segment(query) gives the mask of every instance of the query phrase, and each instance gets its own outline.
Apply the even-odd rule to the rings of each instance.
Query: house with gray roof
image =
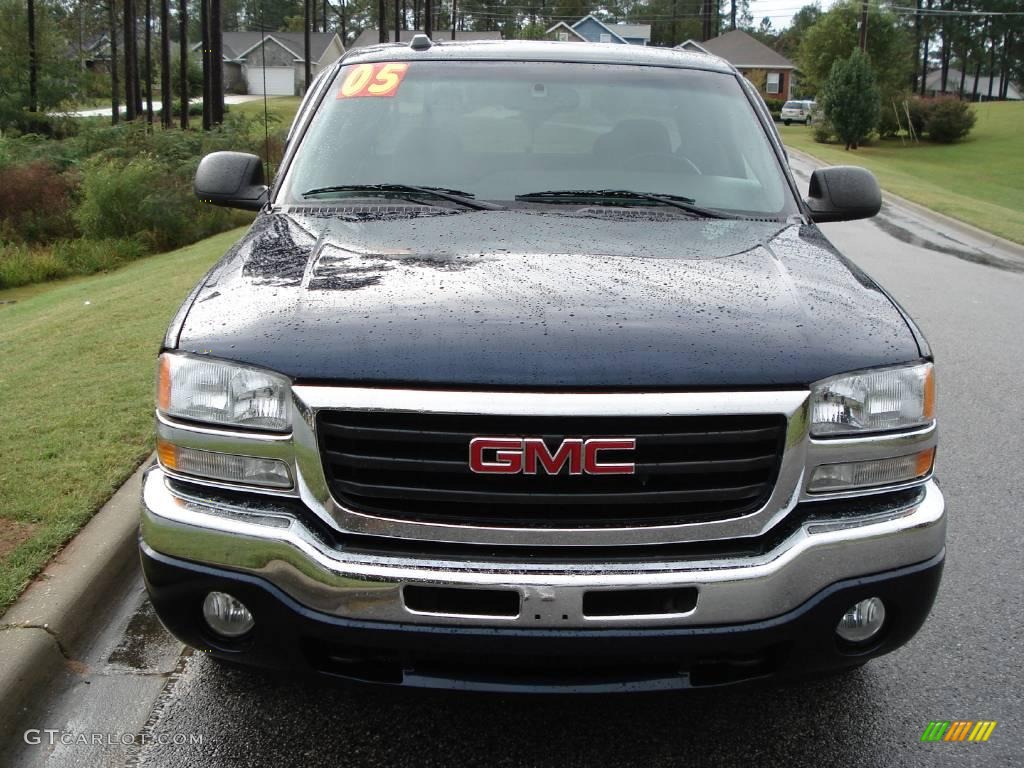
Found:
[[[300,32],[279,32],[240,31],[236,32],[223,32],[224,91],[271,95],[296,95],[302,93],[305,83],[304,35]],[[337,33],[312,33],[310,39],[311,72],[314,76],[342,56],[345,49]],[[192,45],[192,51],[198,51],[202,43]]]
[[[796,65],[784,56],[770,48],[742,30],[732,30],[720,36],[701,42],[688,40],[674,48],[721,57],[734,66],[756,86],[764,98],[789,99],[793,90]]]
[[[598,42],[618,44],[649,45],[651,38],[651,25],[603,22],[592,15],[588,15],[572,24],[561,21],[547,29],[544,34],[545,39],[567,42]]]
[[[1002,76],[991,77],[982,75],[976,78],[974,74],[962,75],[960,69],[948,68],[945,90],[942,86],[941,70],[937,69],[929,72],[925,82],[925,90],[928,96],[960,96],[964,99],[971,100],[976,96],[978,101],[989,100],[990,87],[993,100],[999,99],[1002,89]],[[1011,80],[1006,85],[1006,100],[1016,101],[1022,99],[1021,89]],[[963,92],[962,97],[959,88],[963,79]],[[977,78],[977,87],[974,86]]]

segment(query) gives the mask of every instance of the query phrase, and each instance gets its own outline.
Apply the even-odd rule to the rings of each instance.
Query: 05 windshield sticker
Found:
[[[396,94],[408,68],[408,63],[389,62],[391,63],[361,64],[353,67],[347,74],[337,94],[337,99],[369,97],[392,97]]]

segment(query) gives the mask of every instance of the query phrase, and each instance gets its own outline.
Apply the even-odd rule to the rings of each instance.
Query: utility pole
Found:
[[[923,97],[926,93],[928,68],[928,60],[930,44],[931,26],[926,17],[923,24],[923,49],[919,92]],[[930,11],[932,8],[933,0],[928,0],[926,8]]]
[[[108,0],[108,12],[110,55],[112,125],[116,125],[119,121],[120,106],[119,101],[119,91],[117,37],[116,17],[115,0]]]
[[[862,52],[866,52],[867,48],[867,36],[868,14],[868,0],[862,0],[862,6],[859,41],[859,47]]]
[[[401,9],[400,4],[401,0],[394,0],[394,29],[395,31],[394,42],[401,42]]]
[[[737,8],[737,4],[738,0],[731,0],[730,15],[730,19],[731,29],[734,30],[736,29]]]
[[[388,42],[388,38],[386,26],[386,4],[385,0],[378,0],[378,7],[377,11],[378,19],[379,41],[380,43],[384,43]]]
[[[451,19],[451,40],[455,40],[456,36],[457,5],[457,0],[451,0],[452,4]]]
[[[428,38],[432,38],[433,28],[432,30],[433,22],[432,4],[431,0],[423,0],[424,10],[424,32]]]
[[[209,0],[201,0],[200,7],[200,24],[203,80],[202,87],[202,130],[207,131],[212,127],[212,114],[210,50],[209,4]]]
[[[153,110],[152,89],[152,51],[151,47],[152,25],[152,0],[145,0],[145,24],[144,47],[144,70],[146,94],[146,110],[147,124],[152,127],[154,114]]]
[[[209,13],[210,59],[211,75],[210,79],[211,121],[213,125],[219,125],[223,123],[224,112],[223,43],[223,30],[222,5],[221,0],[209,0]]]
[[[991,46],[990,51],[989,76],[989,80],[987,92],[987,100],[991,102],[993,94],[993,84],[995,73],[995,64],[997,40],[996,35],[990,23],[990,38]]]
[[[304,33],[304,92],[308,92],[310,86],[312,81],[311,56],[311,27],[313,20],[313,0],[305,0]]]
[[[921,12],[922,6],[922,0],[916,0],[914,28],[915,32],[915,43],[914,68],[911,80],[912,92],[916,92],[918,84],[918,63],[921,49],[922,37],[922,16]]]
[[[160,47],[161,77],[161,94],[162,108],[161,123],[164,128],[170,128],[172,124],[172,103],[170,33],[170,17],[169,0],[160,0],[160,26],[161,30]]]
[[[135,0],[124,0],[123,26],[124,44],[124,62],[126,117],[130,122],[138,116],[136,93],[137,81],[136,73],[137,61],[134,54],[134,41],[136,32],[133,5]]]
[[[180,111],[180,126],[182,130],[190,129],[189,108],[188,55],[187,30],[188,32],[187,11],[188,0],[179,0],[179,70],[180,100],[181,104]]]

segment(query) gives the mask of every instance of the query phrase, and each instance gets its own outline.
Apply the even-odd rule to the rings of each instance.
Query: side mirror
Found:
[[[264,179],[262,160],[256,155],[236,152],[222,151],[211,153],[203,157],[197,169],[193,186],[194,192],[201,201],[221,206],[249,210],[258,210],[267,202],[269,191]]]
[[[873,174],[865,169],[851,166],[835,166],[813,171],[810,178],[808,199],[804,200],[810,210],[813,221],[820,223],[855,220],[873,217],[879,212],[882,200],[880,188]]]

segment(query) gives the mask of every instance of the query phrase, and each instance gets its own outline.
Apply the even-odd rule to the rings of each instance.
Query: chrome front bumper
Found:
[[[914,503],[861,516],[847,514],[833,519],[814,515],[771,550],[758,556],[671,561],[557,562],[553,559],[521,562],[366,554],[333,545],[272,497],[253,495],[245,505],[215,501],[172,488],[168,476],[157,466],[147,472],[144,484],[141,536],[147,550],[187,561],[258,576],[310,609],[343,618],[411,624],[534,628],[679,627],[745,623],[775,617],[793,609],[835,582],[927,561],[944,551],[946,521],[943,497],[931,479]],[[404,605],[402,588],[407,585],[473,588],[504,588],[519,591],[522,608],[517,616],[474,616],[415,612]],[[583,616],[583,593],[603,589],[644,589],[694,586],[698,591],[697,607],[685,613],[603,617]]]

